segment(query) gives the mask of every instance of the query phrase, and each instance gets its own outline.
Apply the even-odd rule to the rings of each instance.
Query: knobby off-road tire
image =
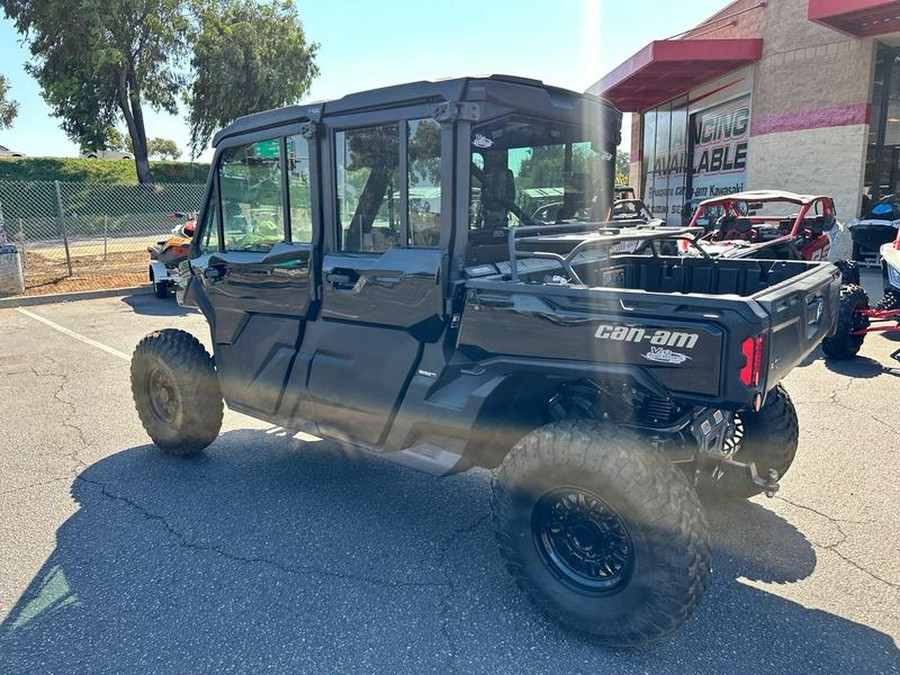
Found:
[[[174,455],[190,455],[198,452],[214,441],[219,432],[223,416],[223,401],[212,359],[201,343],[193,336],[181,330],[167,329],[149,334],[139,342],[133,354],[131,364],[131,387],[136,408],[142,424],[153,441],[164,453]]]
[[[879,311],[888,311],[900,309],[900,292],[891,289],[887,289],[875,308]]]
[[[852,332],[865,329],[869,326],[869,319],[856,311],[862,309],[868,309],[869,305],[868,297],[864,289],[857,285],[847,285],[841,287],[840,296],[840,304],[835,334],[824,339],[822,343],[822,348],[826,357],[838,360],[852,358],[857,354],[863,343],[865,335],[851,335]]]
[[[860,285],[860,269],[858,263],[852,260],[838,260],[833,263],[841,272],[842,282],[843,285]]]
[[[767,476],[770,469],[776,469],[780,479],[788,471],[796,455],[799,437],[799,423],[796,410],[786,390],[779,384],[769,394],[764,405],[758,412],[744,411],[737,414],[735,419],[736,435],[728,441],[736,444],[738,448],[734,455],[735,459],[744,462],[755,462],[758,475],[763,478]],[[763,489],[752,482],[746,472],[730,466],[719,480],[713,480],[711,476],[704,474],[699,486],[701,496],[724,501],[744,499],[761,493]]]
[[[706,587],[710,567],[707,519],[695,492],[681,472],[665,458],[654,454],[647,441],[629,430],[584,419],[551,423],[526,435],[507,455],[493,482],[492,509],[496,535],[508,570],[530,601],[564,625],[589,634],[607,646],[635,646],[657,640],[677,629],[691,615]]]

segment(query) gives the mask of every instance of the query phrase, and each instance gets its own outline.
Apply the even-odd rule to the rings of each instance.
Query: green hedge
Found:
[[[0,180],[13,181],[55,181],[78,182],[92,184],[137,184],[135,164],[132,160],[108,160],[69,158],[2,158],[0,162]],[[171,162],[151,162],[151,169],[156,183],[205,183],[210,165],[203,163]]]

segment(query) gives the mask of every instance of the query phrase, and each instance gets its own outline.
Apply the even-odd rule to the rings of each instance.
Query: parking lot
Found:
[[[694,617],[674,637],[636,651],[605,650],[545,620],[526,602],[502,567],[489,519],[490,473],[478,470],[440,480],[373,460],[348,456],[330,443],[292,435],[229,411],[220,438],[197,459],[164,458],[150,445],[132,407],[127,359],[139,338],[153,329],[177,326],[209,342],[204,318],[148,295],[0,310],[0,662],[3,673],[261,672],[566,672],[665,673],[900,672],[900,519],[899,364],[889,358],[900,342],[869,335],[859,359],[827,364],[818,352],[785,380],[801,419],[800,451],[776,498],[761,498],[709,510],[714,551],[711,585]],[[873,302],[881,295],[878,276],[864,273]]]

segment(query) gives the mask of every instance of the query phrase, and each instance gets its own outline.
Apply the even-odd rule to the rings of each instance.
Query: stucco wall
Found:
[[[801,193],[820,193],[832,196],[835,200],[839,220],[846,222],[857,215],[860,204],[862,185],[862,169],[868,125],[855,125],[836,128],[820,128],[769,134],[751,137],[749,146],[748,189],[784,189]]]
[[[724,7],[718,12],[705,21],[683,35],[681,39],[729,39],[761,37],[765,19],[765,8],[760,0],[737,0]]]
[[[799,192],[824,192],[835,197],[841,220],[847,220],[857,215],[860,207],[875,51],[874,40],[854,38],[807,20],[808,0],[779,0],[768,4],[763,29],[763,56],[755,68],[752,102],[751,138],[748,165],[748,183],[753,189],[782,188]]]
[[[757,0],[739,0],[728,5],[708,20],[686,34],[682,38],[712,38],[763,37],[763,56],[753,67],[751,137],[748,155],[748,188],[780,188],[800,192],[825,192],[835,197],[841,218],[848,220],[857,215],[860,208],[876,44],[872,38],[853,38],[807,19],[808,0],[770,0],[764,8]],[[641,116],[635,113],[632,131],[632,153],[631,180],[636,186],[640,175]]]

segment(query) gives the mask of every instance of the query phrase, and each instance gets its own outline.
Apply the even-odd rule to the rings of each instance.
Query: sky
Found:
[[[370,0],[335,0],[320,2],[298,0],[297,4],[308,40],[320,43],[317,61],[321,72],[302,101],[326,100],[357,91],[399,83],[464,75],[509,74],[537,78],[547,83],[582,92],[649,42],[684,32],[728,4],[728,0],[693,0],[687,4],[665,0],[526,0],[522,1],[458,0],[449,3],[403,0],[381,3]],[[30,57],[11,21],[0,17],[0,72],[6,76],[11,87],[10,96],[21,105],[14,127],[0,131],[0,144],[32,156],[77,156],[78,148],[66,136],[40,96],[38,85],[23,67]],[[147,136],[173,139],[187,153],[189,135],[184,110],[178,117],[145,109]],[[623,148],[630,148],[630,124],[627,117],[623,126]],[[200,157],[207,160],[211,154],[208,150]]]

